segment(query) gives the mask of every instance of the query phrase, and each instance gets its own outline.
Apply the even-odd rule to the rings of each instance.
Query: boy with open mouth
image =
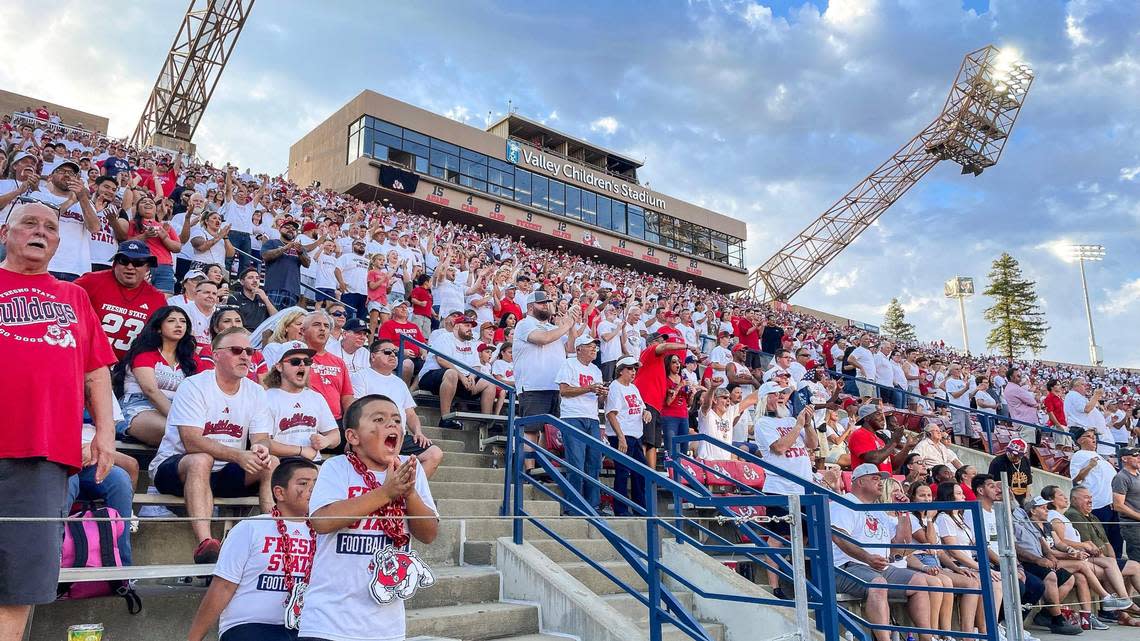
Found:
[[[318,537],[310,585],[307,591],[298,639],[330,641],[353,639],[376,641],[404,641],[405,635],[404,601],[435,582],[431,571],[410,547],[410,537],[429,545],[438,534],[438,514],[425,475],[415,456],[400,456],[404,431],[402,409],[386,396],[375,394],[356,399],[345,413],[345,435],[349,448],[345,455],[334,457],[324,462],[310,500],[310,512]]]

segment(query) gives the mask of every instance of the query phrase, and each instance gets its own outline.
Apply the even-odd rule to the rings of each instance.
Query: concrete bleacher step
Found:
[[[533,605],[498,602],[468,604],[410,610],[406,612],[408,636],[429,635],[460,638],[464,641],[481,641],[485,639],[497,639],[514,635],[534,634],[539,632],[538,607]]]
[[[561,567],[597,595],[603,595],[620,593],[625,591],[599,571],[586,562],[565,562],[559,564]],[[643,591],[647,589],[646,583],[629,564],[623,560],[619,561],[609,561],[598,563],[619,579],[636,590]]]
[[[464,466],[459,466],[458,462],[450,461],[451,456],[445,455],[443,463],[432,478],[432,482],[489,483],[498,483],[502,488],[504,469],[498,469]]]
[[[632,595],[624,592],[602,595],[602,600],[628,618],[638,620],[646,616],[646,607]],[[674,591],[673,593],[686,609],[690,609],[694,606],[695,596],[691,591]],[[641,592],[642,596],[648,598],[648,592]]]
[[[616,550],[604,539],[570,539],[573,545],[594,561],[614,561],[620,558]],[[573,562],[581,561],[581,558],[560,543],[548,538],[543,539],[533,538],[527,541],[549,558],[556,563]],[[464,557],[466,562],[480,564],[494,564],[496,560],[497,544],[493,541],[468,541],[465,546]]]
[[[439,480],[438,474],[429,482],[434,498],[439,499],[444,497],[454,499],[480,499],[493,500],[501,505],[503,488],[501,483],[483,483],[444,481]],[[524,489],[524,497],[528,503],[532,500],[540,498],[540,492],[531,486]]]
[[[489,499],[436,498],[436,505],[441,515],[467,516],[498,516],[502,504],[501,500]],[[550,499],[549,501],[527,501],[527,509],[530,513],[542,516],[554,516],[560,513],[560,505]]]

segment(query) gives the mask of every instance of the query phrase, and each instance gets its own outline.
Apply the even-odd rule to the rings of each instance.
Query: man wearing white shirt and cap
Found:
[[[589,436],[588,440],[576,439],[569,435],[563,435],[566,461],[569,465],[586,475],[568,473],[570,484],[585,500],[588,505],[596,509],[600,506],[600,493],[598,487],[588,482],[586,477],[598,480],[601,463],[601,451],[591,446],[591,440],[600,439],[600,423],[598,418],[599,396],[603,396],[609,391],[604,384],[601,371],[593,362],[598,352],[599,342],[588,335],[581,335],[574,340],[575,358],[565,359],[554,379],[559,386],[561,399],[559,405],[561,419],[572,427]]]

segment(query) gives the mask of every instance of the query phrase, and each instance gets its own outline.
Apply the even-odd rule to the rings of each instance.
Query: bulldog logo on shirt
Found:
[[[387,605],[397,598],[405,600],[411,598],[420,587],[429,587],[435,583],[435,578],[428,566],[422,561],[414,551],[401,551],[389,545],[376,550],[369,565],[369,573],[373,576],[369,588],[373,598],[379,605]]]
[[[873,534],[877,534],[879,527],[879,521],[875,516],[868,514],[865,521],[865,529],[869,532]]]
[[[47,328],[43,337],[43,342],[49,345],[65,348],[75,347],[76,343],[75,339],[71,331],[60,327],[59,325],[49,325]]]

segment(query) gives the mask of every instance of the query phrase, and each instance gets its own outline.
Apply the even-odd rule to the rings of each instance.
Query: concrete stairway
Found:
[[[512,521],[498,517],[505,471],[492,468],[492,458],[477,452],[478,440],[475,431],[425,427],[424,432],[446,451],[443,464],[431,480],[432,492],[442,516],[463,516],[464,520],[446,518],[440,522],[439,536],[430,546],[412,544],[436,573],[437,583],[407,603],[407,637],[465,640],[553,641],[561,637],[541,633],[537,605],[502,601],[500,574],[495,566],[496,540],[511,535]],[[204,591],[201,579],[192,583],[171,579],[140,581],[137,587],[145,609],[137,616],[128,615],[124,603],[116,597],[58,602],[35,609],[29,637],[33,641],[57,641],[66,637],[66,628],[73,624],[102,623],[106,631],[104,639],[114,641],[184,638]],[[566,570],[569,574],[642,627],[647,626],[645,608],[616,585],[530,523],[525,528],[527,540]],[[190,563],[194,542],[188,523],[149,523],[145,518],[133,540],[135,565],[164,565]],[[623,580],[645,591],[645,585],[596,529],[582,520],[552,520],[546,524]],[[533,488],[526,488],[527,508],[533,515],[556,516],[560,506]],[[426,407],[419,412],[425,425],[436,425],[439,412]],[[723,627],[712,623],[708,628],[718,641],[723,638]],[[670,630],[666,639],[687,639],[676,630]],[[637,540],[636,526],[630,522],[630,539]],[[140,487],[148,485],[144,463]],[[691,604],[692,594],[679,596]],[[218,535],[223,525],[216,525]]]

